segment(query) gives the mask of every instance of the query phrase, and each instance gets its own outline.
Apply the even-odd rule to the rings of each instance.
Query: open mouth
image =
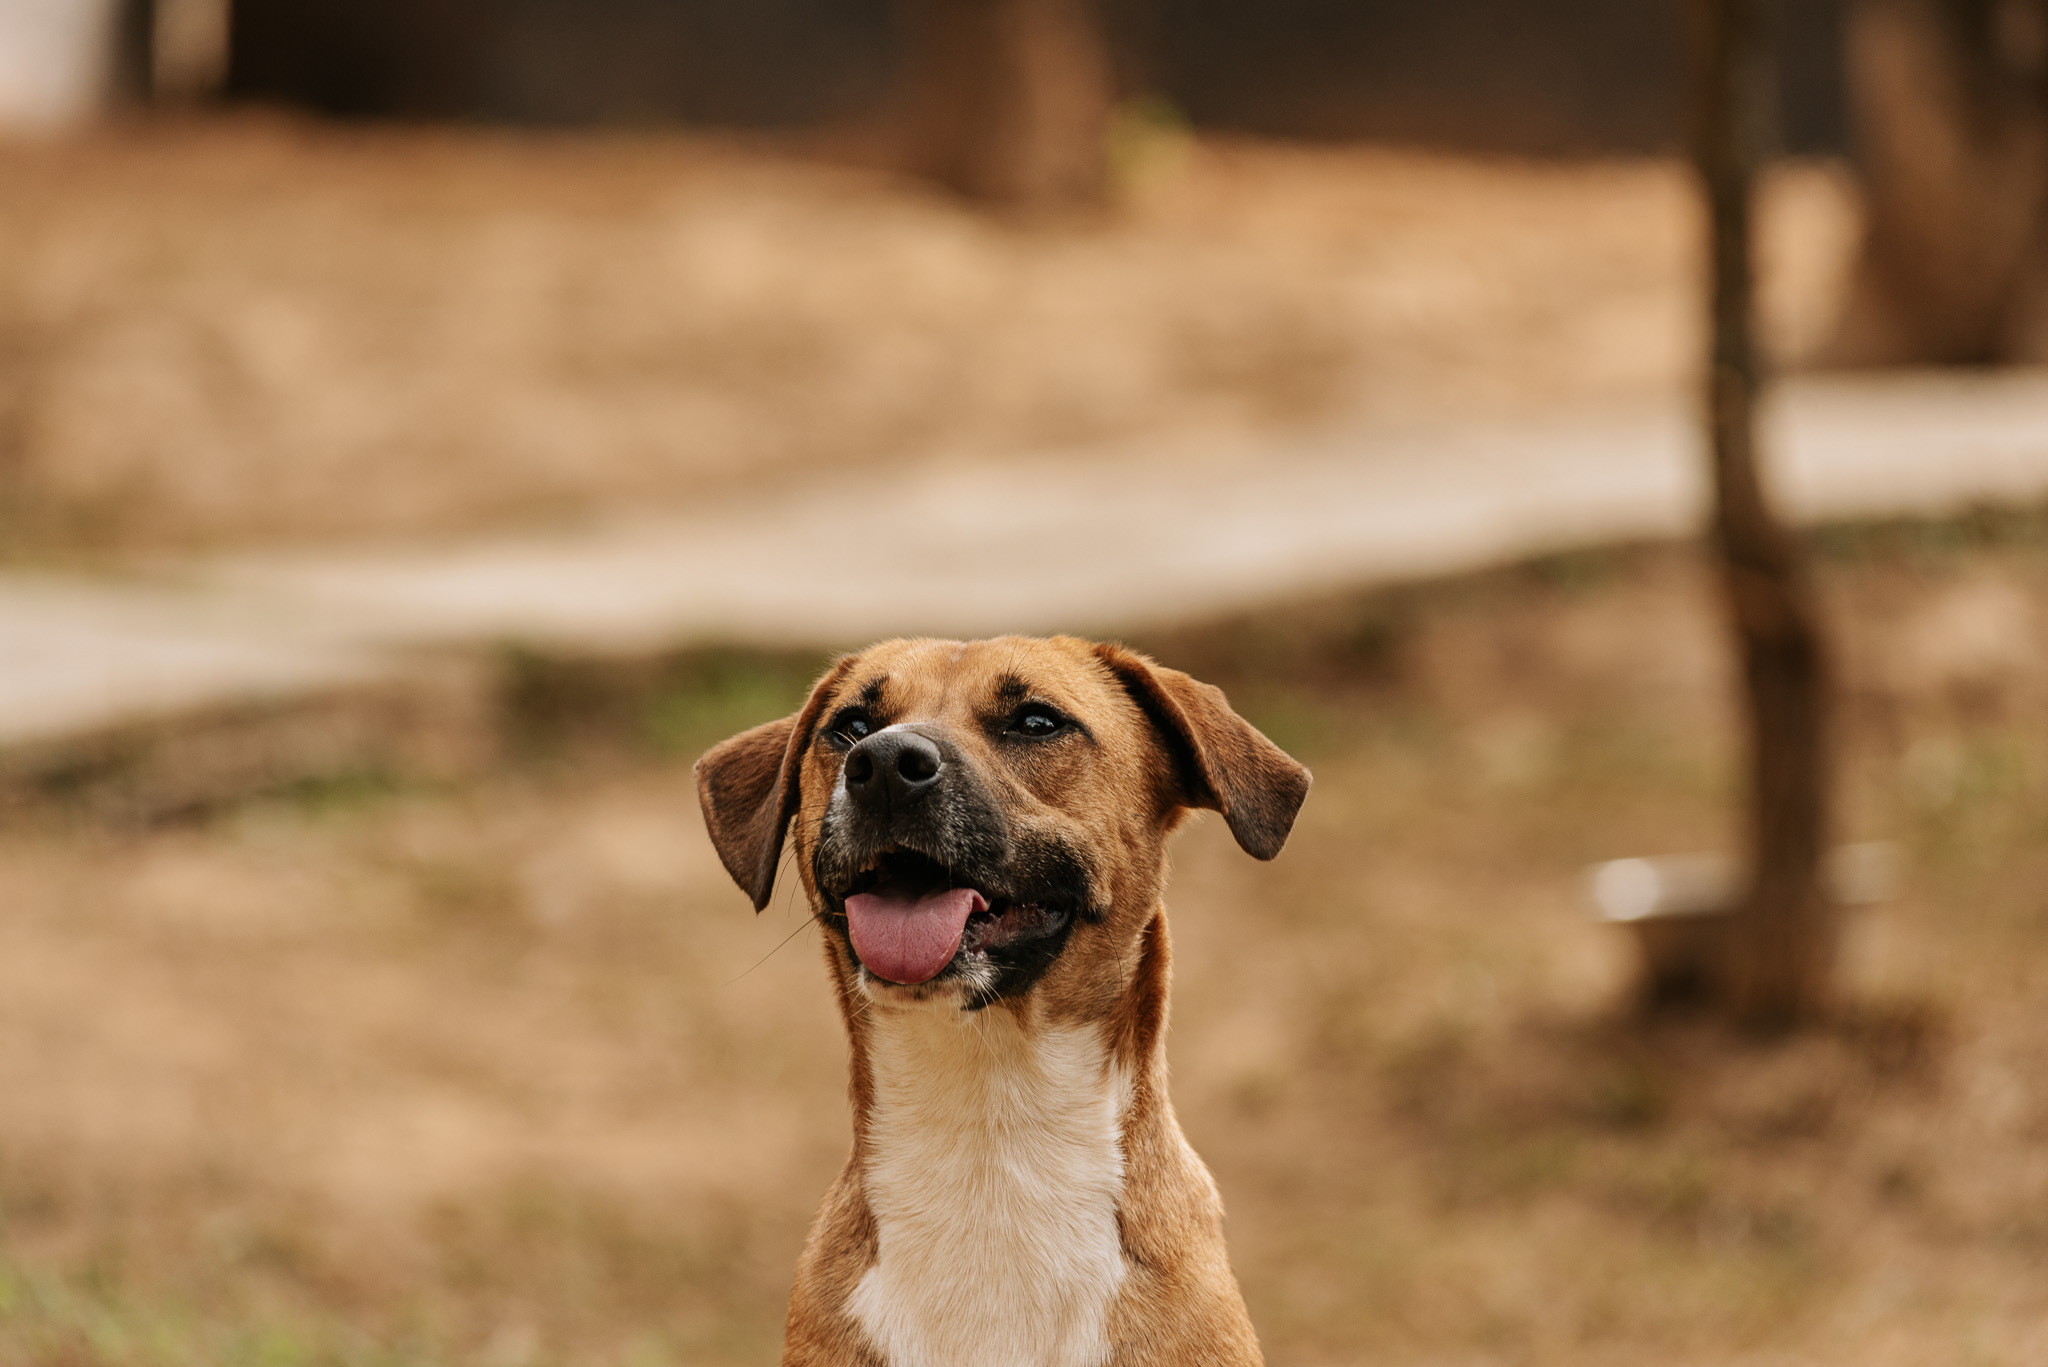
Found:
[[[862,964],[876,977],[906,986],[930,982],[963,956],[985,955],[1056,929],[1065,916],[1033,902],[1022,902],[1006,896],[996,887],[949,869],[922,853],[898,847],[882,853],[871,866],[856,875],[839,895],[847,916],[849,937]]]

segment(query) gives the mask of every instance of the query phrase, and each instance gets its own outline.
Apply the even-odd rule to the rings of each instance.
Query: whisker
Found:
[[[722,988],[729,988],[753,973],[795,938],[815,924],[811,919],[807,918],[750,968],[730,981],[722,984]]]

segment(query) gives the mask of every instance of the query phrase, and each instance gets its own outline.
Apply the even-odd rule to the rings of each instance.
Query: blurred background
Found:
[[[1881,900],[1843,912],[1828,1011],[1762,1040],[1710,1007],[1650,1009],[1639,930],[1594,919],[1586,868],[1622,857],[1738,851],[1745,823],[1742,702],[1710,556],[1695,399],[1707,343],[1705,225],[1686,149],[1689,7],[1616,0],[0,0],[0,1362],[72,1367],[744,1363],[772,1360],[804,1229],[845,1154],[844,1047],[804,908],[787,893],[754,918],[702,836],[688,765],[711,742],[795,708],[830,654],[888,633],[1067,629],[1125,639],[1213,683],[1318,777],[1289,850],[1255,866],[1208,820],[1180,837],[1173,884],[1175,1101],[1228,1200],[1233,1260],[1273,1363],[2039,1364],[2048,1349],[2048,378],[2048,7],[2039,0],[1782,0],[1773,13],[1769,151],[1756,194],[1758,334],[1777,376],[1763,453],[1820,605],[1833,665],[1833,838],[1889,850]]]

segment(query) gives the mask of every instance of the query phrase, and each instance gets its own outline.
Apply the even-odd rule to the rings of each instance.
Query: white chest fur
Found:
[[[1124,1178],[1118,1119],[1124,1087],[1097,1032],[1084,1028],[1026,1030],[1002,1007],[968,1014],[936,1004],[902,1007],[878,1004],[868,1017],[873,1087],[865,1190],[878,1227],[878,1259],[852,1295],[848,1309],[891,1367],[1097,1367],[1108,1354],[1107,1318],[1125,1274],[1115,1213]]]

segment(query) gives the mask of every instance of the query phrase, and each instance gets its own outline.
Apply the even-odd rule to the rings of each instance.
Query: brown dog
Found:
[[[723,742],[696,766],[703,815],[725,867],[762,909],[792,824],[796,870],[820,924],[851,1047],[852,1153],[815,1223],[795,1277],[783,1361],[803,1367],[1133,1367],[1139,1364],[1258,1364],[1261,1356],[1225,1253],[1220,1200],[1208,1172],[1182,1136],[1165,1090],[1169,942],[1161,903],[1166,840],[1192,807],[1220,811],[1242,848],[1262,860],[1279,853],[1310,784],[1309,773],[1236,715],[1219,691],[1112,644],[1009,638],[978,642],[897,640],[837,661],[798,713]]]

